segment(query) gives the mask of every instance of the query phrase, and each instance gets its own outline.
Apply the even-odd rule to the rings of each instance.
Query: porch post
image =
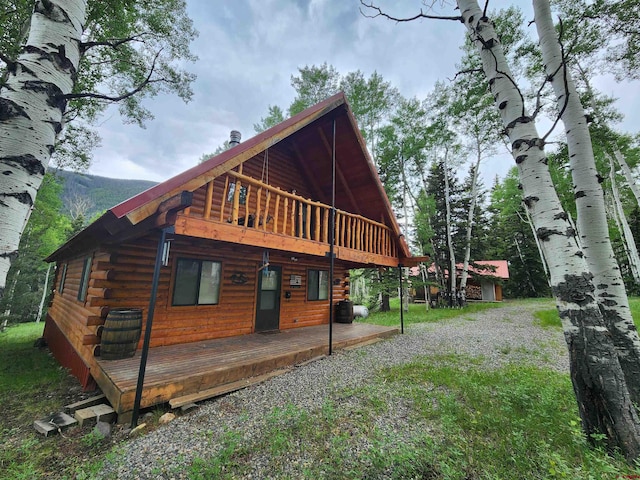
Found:
[[[335,226],[335,216],[336,212],[335,205],[335,189],[336,167],[336,151],[335,147],[336,135],[336,121],[334,117],[332,128],[332,194],[331,213],[329,243],[330,270],[329,275],[329,345],[328,354],[332,356],[332,328],[334,315],[333,298],[333,282],[335,257],[334,250]]]
[[[162,263],[163,251],[167,233],[172,233],[174,230],[174,226],[162,228],[158,245],[154,269],[151,292],[146,323],[145,334],[141,355],[133,412],[131,424],[131,428],[136,428],[139,414],[143,386],[146,367],[153,319],[156,301],[160,271]]]
[[[404,332],[403,300],[403,277],[402,270],[403,266],[402,264],[398,264],[399,283],[400,289],[400,310],[401,330],[401,334],[405,333]]]

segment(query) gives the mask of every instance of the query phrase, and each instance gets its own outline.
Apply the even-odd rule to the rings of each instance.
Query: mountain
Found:
[[[127,199],[157,184],[152,181],[116,179],[62,170],[50,170],[53,174],[61,180],[64,188],[61,195],[64,207],[64,213],[74,216],[80,213],[88,220]]]

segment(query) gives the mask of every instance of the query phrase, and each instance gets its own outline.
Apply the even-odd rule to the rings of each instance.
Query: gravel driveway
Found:
[[[340,392],[366,384],[381,368],[411,362],[416,356],[454,354],[480,358],[483,366],[490,369],[511,362],[520,361],[568,372],[567,352],[562,333],[559,329],[544,329],[536,325],[533,312],[547,307],[537,304],[519,303],[434,324],[412,325],[405,329],[405,334],[374,344],[348,351],[338,352],[332,356],[307,364],[266,382],[202,404],[197,410],[183,415],[169,424],[126,443],[116,461],[107,461],[100,478],[187,478],[183,467],[190,464],[193,458],[206,457],[218,448],[221,433],[232,430],[247,439],[259,436],[268,415],[276,407],[293,406],[311,411],[319,409],[328,398]],[[402,414],[401,407],[395,404],[392,417],[381,418],[378,428],[395,432],[415,429]],[[266,478],[264,463],[258,458],[252,459],[252,473],[245,478]],[[346,401],[357,402],[353,397]]]

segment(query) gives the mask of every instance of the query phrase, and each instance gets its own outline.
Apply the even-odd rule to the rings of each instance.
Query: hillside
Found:
[[[155,182],[140,180],[132,180],[116,179],[61,170],[51,170],[57,177],[62,179],[63,186],[62,199],[65,213],[74,215],[79,212],[83,214],[86,219],[91,219],[96,215],[157,184]]]

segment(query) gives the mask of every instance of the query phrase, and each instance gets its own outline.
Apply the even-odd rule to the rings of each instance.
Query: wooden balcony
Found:
[[[325,256],[329,253],[331,206],[283,190],[243,174],[239,171],[230,171],[210,181],[206,186],[195,192],[193,205],[177,216],[176,224],[176,234],[187,235],[311,255]],[[335,216],[335,235],[334,250],[336,258],[359,264],[398,266],[397,246],[392,229],[384,224],[359,215],[336,209]]]

